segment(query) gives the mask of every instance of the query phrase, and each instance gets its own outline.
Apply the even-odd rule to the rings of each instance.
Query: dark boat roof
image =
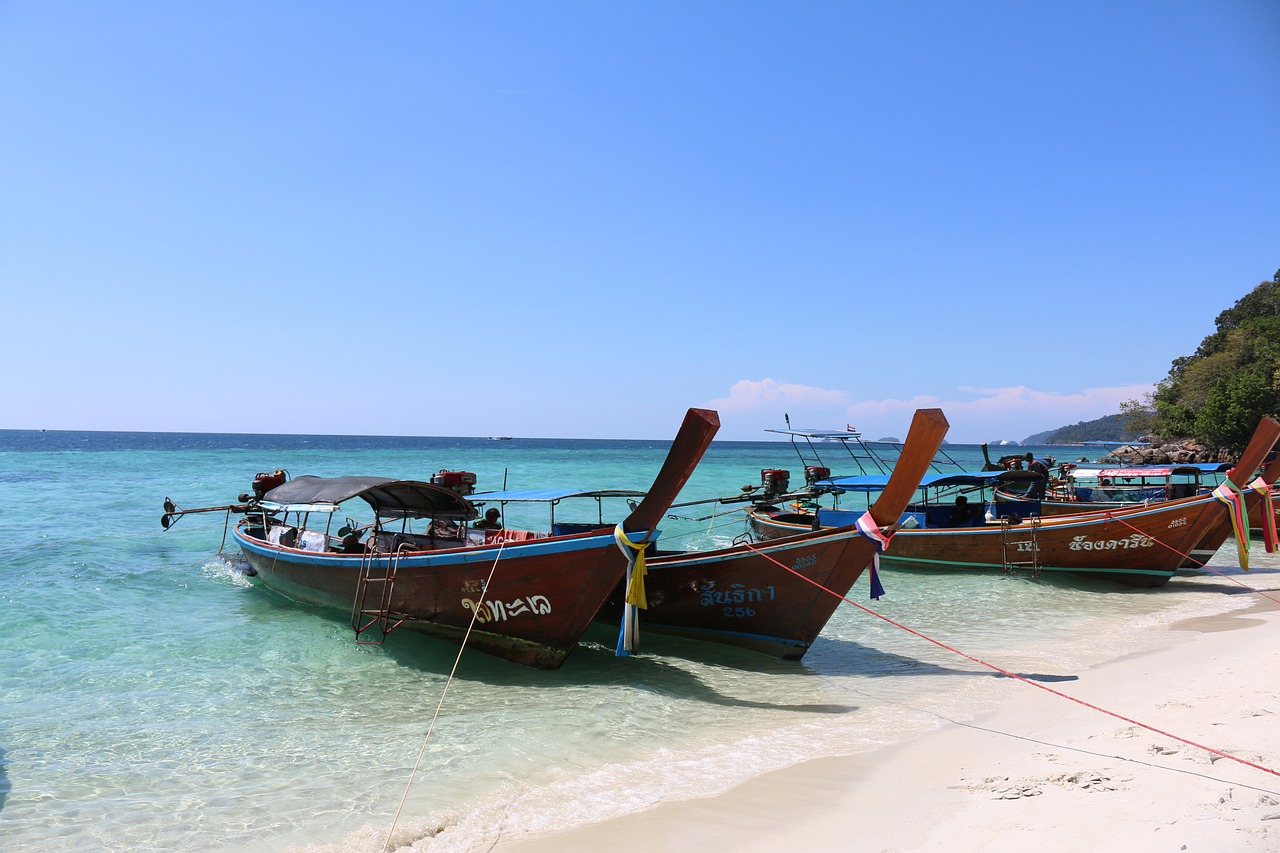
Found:
[[[953,473],[927,473],[920,481],[920,489],[954,486],[977,486],[995,483],[1024,482],[1039,479],[1037,474],[1023,470],[1001,470],[997,471]],[[842,491],[883,491],[889,480],[889,474],[861,475],[834,477],[818,481],[815,486],[827,487]]]
[[[427,482],[371,476],[352,476],[328,478],[305,475],[290,480],[266,493],[263,501],[287,509],[293,506],[307,505],[322,509],[326,504],[333,507],[357,496],[365,501],[381,515],[470,519],[478,516],[478,511],[470,501],[448,488]]]

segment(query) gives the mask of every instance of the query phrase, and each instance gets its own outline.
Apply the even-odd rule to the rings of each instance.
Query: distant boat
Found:
[[[489,436],[489,440],[512,440],[513,436]]]

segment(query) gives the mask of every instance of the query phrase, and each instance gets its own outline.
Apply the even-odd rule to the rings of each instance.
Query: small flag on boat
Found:
[[[884,595],[885,591],[879,579],[879,554],[887,548],[891,539],[891,534],[885,534],[879,527],[869,511],[857,518],[856,525],[859,534],[873,542],[877,548],[873,554],[869,569],[870,573],[870,598],[877,600]]]
[[[855,432],[857,431],[855,427],[854,426],[850,424],[846,424],[846,431],[851,432]]]

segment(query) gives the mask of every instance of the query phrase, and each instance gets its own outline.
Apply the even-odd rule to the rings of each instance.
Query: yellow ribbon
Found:
[[[633,605],[642,609],[647,609],[644,579],[647,572],[645,562],[645,551],[649,543],[643,542],[637,544],[629,539],[620,524],[615,527],[614,536],[619,545],[631,549],[635,555],[628,555],[629,562],[628,579],[625,597],[626,603]]]

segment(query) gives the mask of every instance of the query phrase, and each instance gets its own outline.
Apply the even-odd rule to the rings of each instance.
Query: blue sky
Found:
[[[1216,316],[1280,268],[1280,3],[1264,0],[1205,2],[304,2],[2,2],[0,6],[0,285],[4,303],[2,428],[641,438],[669,438],[689,405],[718,408],[724,439],[763,439],[765,427],[856,425],[872,438],[903,434],[916,406],[943,407],[955,442],[998,441],[1116,412],[1118,402],[1142,396],[1213,329]]]

